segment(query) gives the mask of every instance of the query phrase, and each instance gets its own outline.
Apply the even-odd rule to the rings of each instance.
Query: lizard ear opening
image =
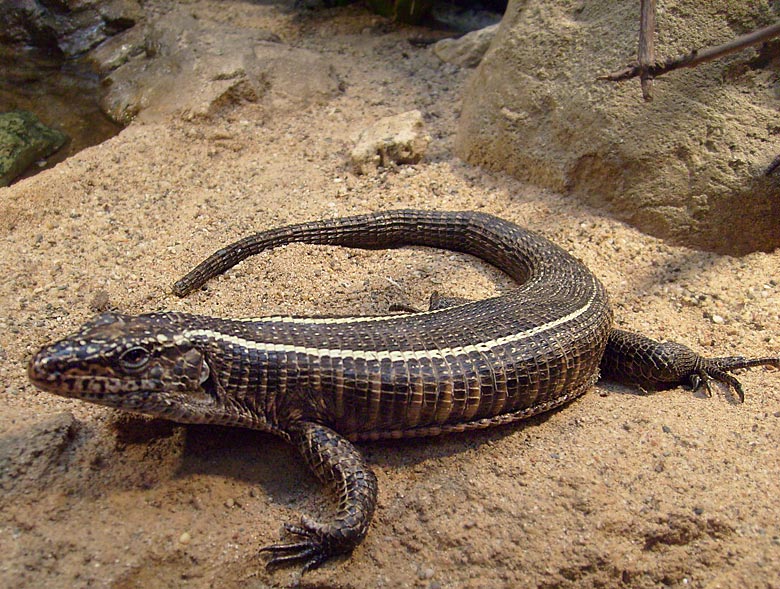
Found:
[[[201,358],[199,368],[198,384],[201,392],[206,394],[210,399],[215,400],[217,396],[218,385],[216,375],[212,370],[205,356]]]
[[[210,378],[210,368],[204,357],[203,357],[202,364],[200,374],[199,384],[202,385]]]

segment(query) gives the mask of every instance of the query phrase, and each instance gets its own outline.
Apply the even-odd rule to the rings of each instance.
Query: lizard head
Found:
[[[85,325],[76,333],[41,349],[31,360],[28,367],[28,376],[35,386],[48,392],[112,407],[188,423],[215,422],[220,414],[220,402],[205,352],[185,337],[177,323],[178,314],[151,314],[131,316],[105,312]]]

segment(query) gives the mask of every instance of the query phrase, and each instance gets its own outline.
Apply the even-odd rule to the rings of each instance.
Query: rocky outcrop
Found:
[[[587,203],[609,211],[649,233],[689,245],[734,254],[780,247],[780,184],[762,173],[780,151],[779,101],[776,92],[777,67],[780,60],[777,42],[761,50],[750,50],[694,69],[674,72],[655,81],[654,102],[643,102],[637,81],[613,84],[596,80],[601,75],[620,68],[636,56],[638,9],[637,2],[516,0],[510,3],[496,38],[466,89],[457,143],[458,153],[470,162],[505,171],[542,186],[569,193]],[[700,47],[719,43],[777,20],[777,8],[765,0],[744,5],[724,0],[703,3],[692,0],[673,0],[659,13],[656,49],[659,56],[672,56]]]
[[[431,138],[425,131],[422,114],[418,109],[393,116],[380,119],[373,125],[362,132],[350,155],[351,161],[356,174],[369,174],[375,172],[378,168],[393,165],[412,164],[417,163],[423,158]]]
[[[480,62],[487,51],[494,38],[498,28],[498,23],[466,34],[456,39],[443,39],[433,44],[433,51],[442,61],[463,67],[476,67]]]
[[[91,53],[90,57],[104,76],[104,84],[107,89],[101,103],[104,110],[111,118],[125,125],[134,119],[151,120],[176,116],[193,117],[213,115],[229,104],[238,101],[260,102],[276,111],[301,108],[310,104],[326,101],[341,92],[341,84],[334,69],[326,59],[314,52],[285,45],[273,33],[253,28],[243,28],[195,18],[189,11],[177,8],[144,27],[136,27],[110,39]]]

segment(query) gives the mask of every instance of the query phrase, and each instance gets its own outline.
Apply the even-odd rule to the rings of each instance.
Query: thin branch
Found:
[[[639,35],[638,64],[640,69],[640,77],[643,96],[645,101],[652,101],[653,76],[649,71],[650,66],[655,62],[654,37],[655,26],[656,4],[655,0],[641,0],[640,30]]]
[[[679,68],[694,67],[700,64],[766,41],[776,37],[780,36],[780,23],[778,23],[741,36],[729,42],[718,46],[695,50],[662,63],[656,63],[644,68],[640,65],[631,66],[623,70],[602,76],[597,79],[612,81],[620,81],[639,76],[645,73],[654,78]]]

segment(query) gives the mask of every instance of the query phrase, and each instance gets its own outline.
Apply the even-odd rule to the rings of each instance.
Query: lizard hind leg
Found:
[[[711,396],[711,382],[719,382],[734,390],[742,403],[744,400],[744,391],[738,380],[728,372],[738,369],[765,366],[780,367],[780,357],[749,358],[739,357],[708,358],[700,355],[684,345],[674,342],[659,342],[645,336],[613,328],[610,334],[601,364],[602,373],[606,378],[637,385],[651,389],[662,389],[689,383],[695,391],[703,385]]]
[[[351,552],[365,537],[376,507],[378,487],[376,477],[355,447],[339,434],[323,425],[311,422],[298,422],[288,430],[291,441],[299,450],[307,464],[318,478],[338,495],[338,508],[335,518],[331,523],[323,524],[304,516],[299,525],[285,524],[287,532],[298,537],[296,541],[264,547],[260,551],[269,553],[270,557],[266,565],[268,569],[302,562],[304,572],[319,566],[332,557]]]

